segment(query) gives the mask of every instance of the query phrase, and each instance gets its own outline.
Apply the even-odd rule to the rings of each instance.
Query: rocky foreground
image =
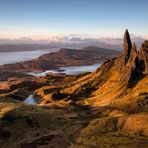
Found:
[[[122,55],[116,58],[113,58],[105,62],[102,66],[92,73],[85,73],[74,76],[59,75],[53,76],[49,75],[45,77],[34,77],[28,76],[17,78],[10,78],[2,83],[3,89],[1,89],[0,102],[0,143],[1,147],[10,148],[47,148],[51,147],[60,148],[88,148],[99,147],[108,148],[112,147],[131,148],[148,147],[148,41],[145,41],[138,52],[136,48],[136,45],[131,43],[130,36],[127,29],[124,36],[124,43]],[[41,103],[38,105],[30,105],[22,102],[31,92]]]

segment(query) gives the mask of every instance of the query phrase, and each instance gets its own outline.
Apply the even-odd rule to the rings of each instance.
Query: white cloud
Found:
[[[0,44],[4,44],[19,43],[54,43],[58,42],[65,43],[89,43],[104,42],[110,44],[119,44],[123,43],[123,36],[118,38],[109,36],[110,37],[99,37],[101,38],[94,37],[90,35],[86,34],[67,34],[69,35],[57,36],[45,36],[23,37],[23,36],[16,38],[12,39],[2,38],[0,36]],[[135,34],[131,34],[131,37],[134,42],[139,43],[141,43],[145,40],[143,39],[148,39],[148,35],[142,36],[144,37],[133,35]]]

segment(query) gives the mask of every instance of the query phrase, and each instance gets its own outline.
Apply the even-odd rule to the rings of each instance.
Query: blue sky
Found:
[[[34,37],[41,36],[39,37],[50,36],[54,36],[72,34],[85,34],[96,37],[104,37],[110,36],[117,37],[123,34],[124,30],[128,27],[129,31],[139,36],[144,36],[148,35],[148,0],[0,0],[0,38],[13,38],[20,36],[30,37]]]

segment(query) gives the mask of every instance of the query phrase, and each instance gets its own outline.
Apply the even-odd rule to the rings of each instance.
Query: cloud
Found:
[[[116,38],[112,37],[107,37],[97,38],[91,37],[87,34],[67,34],[69,35],[61,36],[52,36],[36,38],[25,37],[21,37],[16,39],[0,39],[0,44],[49,44],[53,46],[62,47],[77,47],[92,46],[96,46],[106,48],[116,48],[120,49],[121,46],[122,48],[123,41],[123,37]],[[133,34],[131,34],[132,41],[135,42],[139,49],[139,46],[140,48],[142,42],[147,38],[148,38],[148,35],[143,37],[137,36]]]
[[[147,39],[148,41],[148,35],[146,35],[145,34],[144,39]]]

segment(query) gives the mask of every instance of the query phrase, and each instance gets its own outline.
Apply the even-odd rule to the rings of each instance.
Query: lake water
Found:
[[[95,70],[102,65],[100,64],[95,64],[91,65],[79,66],[73,66],[65,67],[61,67],[60,70],[63,70],[65,74],[70,75],[74,75],[85,72],[91,72]]]
[[[60,73],[62,72],[56,69],[54,70],[55,69],[51,70],[47,70],[43,72],[26,72],[26,74],[39,77],[40,76],[44,76],[49,73]]]
[[[32,104],[37,105],[35,104],[39,104],[39,100],[38,100],[32,97],[34,96],[32,95],[28,96],[24,101],[24,103]]]
[[[100,64],[94,64],[92,65],[78,66],[74,66],[62,67],[59,69],[47,70],[44,72],[27,72],[27,74],[35,76],[44,76],[49,73],[64,73],[68,75],[74,75],[85,72],[91,72],[95,70],[102,65]]]
[[[30,59],[36,58],[44,54],[52,52],[55,52],[59,50],[59,48],[53,48],[51,49],[37,50],[33,51],[29,51],[15,52],[0,52],[0,65],[12,63],[23,61],[32,60]]]

